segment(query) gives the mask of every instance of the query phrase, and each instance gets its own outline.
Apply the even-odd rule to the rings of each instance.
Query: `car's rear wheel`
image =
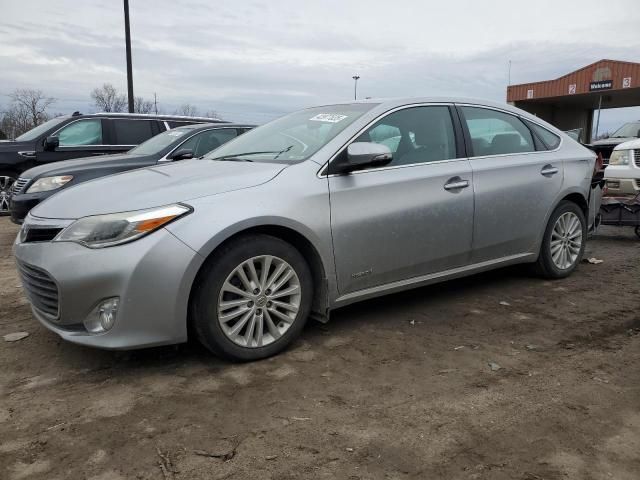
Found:
[[[17,178],[13,172],[4,171],[0,171],[0,216],[7,216],[10,212],[9,208],[12,192],[12,188]]]
[[[564,278],[571,274],[581,260],[583,255],[587,236],[586,222],[584,213],[578,205],[569,201],[562,201],[551,215],[542,242],[540,254],[536,264],[536,269],[538,273],[547,278]]]
[[[294,247],[280,239],[266,235],[253,235],[236,239],[221,248],[207,263],[198,278],[191,304],[191,321],[200,341],[215,354],[232,360],[253,361],[273,355],[284,349],[302,330],[308,316],[312,298],[313,283],[309,268],[301,254]]]

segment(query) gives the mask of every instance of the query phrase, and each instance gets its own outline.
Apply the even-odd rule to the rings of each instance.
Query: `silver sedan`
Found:
[[[254,360],[278,353],[299,335],[309,317],[325,321],[333,309],[358,301],[511,264],[530,262],[538,273],[549,278],[562,278],[573,272],[582,257],[586,239],[590,182],[596,156],[549,124],[508,105],[450,98],[341,103],[307,109],[282,117],[233,140],[203,158],[110,176],[62,191],[35,208],[27,218],[13,247],[25,290],[38,320],[68,341],[102,348],[125,349],[184,342],[191,332],[215,354],[238,360]]]

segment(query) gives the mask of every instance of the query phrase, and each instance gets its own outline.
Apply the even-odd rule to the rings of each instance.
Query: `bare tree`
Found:
[[[106,83],[101,87],[95,88],[90,94],[98,110],[105,112],[120,112],[124,111],[127,104],[127,100],[126,95],[120,93],[112,84]]]
[[[197,116],[198,114],[198,110],[196,106],[189,104],[182,104],[174,113],[175,115],[192,116],[190,117]]]
[[[55,102],[55,98],[47,97],[41,90],[23,89],[18,89],[9,95],[11,102],[6,111],[4,111],[0,120],[0,129],[10,138],[14,138],[42,123],[48,120],[50,116],[45,110]]]
[[[154,104],[151,100],[146,100],[142,97],[135,97],[134,104],[134,112],[138,113],[147,114],[154,112]]]
[[[13,93],[9,95],[13,104],[25,112],[28,116],[32,126],[36,126],[48,120],[46,109],[56,101],[53,97],[47,97],[41,90],[27,89],[16,89]]]
[[[204,116],[208,118],[220,120],[222,120],[222,117],[217,111],[213,110],[209,110],[205,112]]]

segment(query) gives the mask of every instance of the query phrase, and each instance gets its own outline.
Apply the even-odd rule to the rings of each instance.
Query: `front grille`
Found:
[[[29,181],[30,180],[25,178],[19,177],[14,183],[12,187],[12,194],[17,194],[21,193],[23,189]]]
[[[634,180],[636,188],[639,189],[640,189],[640,179],[636,179]]]
[[[26,229],[23,236],[22,234],[21,240],[23,243],[32,242],[40,242],[51,241],[64,229],[60,228],[48,228],[26,227],[22,227]]]
[[[634,162],[637,167],[640,167],[640,149],[633,150]]]
[[[28,298],[34,307],[40,311],[54,318],[58,318],[59,300],[58,287],[54,281],[47,272],[22,262],[18,262],[18,267],[25,293]]]

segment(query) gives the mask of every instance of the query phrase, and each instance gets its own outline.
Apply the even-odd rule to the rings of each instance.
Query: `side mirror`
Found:
[[[59,145],[59,137],[57,136],[47,136],[44,142],[44,147],[45,151],[52,151],[56,149]]]
[[[347,147],[346,156],[333,167],[331,173],[345,173],[371,166],[382,166],[390,163],[393,158],[392,152],[386,145],[370,142],[354,142]]]
[[[194,156],[194,152],[190,149],[179,149],[168,156],[169,159],[174,160],[179,160],[192,159]]]

